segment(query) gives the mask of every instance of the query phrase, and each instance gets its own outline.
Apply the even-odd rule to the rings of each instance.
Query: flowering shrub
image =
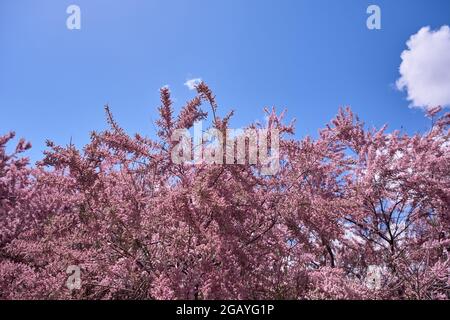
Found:
[[[297,141],[292,137],[293,125],[283,124],[283,116],[268,110],[266,129],[276,128],[280,134],[280,167],[276,175],[262,175],[257,164],[206,164],[172,163],[171,152],[175,146],[171,138],[173,130],[192,127],[194,122],[209,117],[201,105],[206,104],[212,108],[212,126],[225,134],[231,115],[219,118],[214,95],[203,82],[197,85],[198,95],[183,108],[177,118],[173,113],[169,89],[161,89],[160,118],[157,122],[159,138],[155,141],[138,135],[130,136],[118,125],[106,107],[110,130],[92,133],[90,143],[80,150],[73,145],[61,147],[49,141],[43,160],[33,167],[20,154],[31,146],[21,139],[12,155],[6,152],[6,145],[13,137],[13,133],[0,137],[0,299],[446,299],[450,298],[449,256],[450,246],[450,157],[449,133],[450,113],[438,119],[426,134],[410,136],[396,132],[366,130],[363,124],[349,109],[340,110],[336,118],[321,131],[318,139],[306,138]],[[80,266],[82,286],[70,291],[66,285],[68,265]]]

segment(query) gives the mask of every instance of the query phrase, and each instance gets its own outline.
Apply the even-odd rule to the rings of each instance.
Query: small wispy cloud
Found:
[[[195,90],[196,85],[200,84],[202,81],[202,79],[200,78],[193,78],[195,79],[190,79],[185,82],[184,85],[188,87],[189,90]]]

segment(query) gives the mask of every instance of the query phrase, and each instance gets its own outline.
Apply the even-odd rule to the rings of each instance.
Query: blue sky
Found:
[[[402,129],[408,133],[423,132],[431,124],[421,109],[410,109],[405,93],[397,90],[394,84],[399,77],[400,55],[406,48],[406,41],[422,27],[429,26],[434,30],[450,23],[450,0],[397,0],[393,1],[323,0],[300,1],[296,0],[140,0],[115,1],[111,0],[0,0],[0,134],[13,130],[33,143],[33,150],[28,153],[34,161],[39,159],[48,137],[61,145],[71,140],[80,146],[89,141],[89,131],[105,129],[103,105],[108,102],[119,122],[129,133],[140,132],[153,137],[159,99],[158,89],[165,84],[170,86],[178,108],[194,94],[183,84],[190,78],[203,78],[216,93],[223,114],[230,109],[237,111],[232,126],[238,128],[263,117],[263,106],[274,106],[288,109],[288,116],[297,118],[297,136],[314,135],[336,114],[339,106],[349,105],[370,126],[379,127],[387,123],[391,129]],[[367,30],[367,6],[377,4],[382,11],[382,30]],[[81,30],[66,29],[67,8],[72,3],[81,8]]]

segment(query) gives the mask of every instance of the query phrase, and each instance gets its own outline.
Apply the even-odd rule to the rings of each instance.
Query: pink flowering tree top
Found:
[[[110,130],[92,133],[90,143],[80,150],[73,145],[58,146],[50,141],[42,161],[31,167],[21,154],[31,146],[22,139],[11,154],[5,150],[14,134],[0,136],[0,299],[450,299],[450,169],[449,114],[439,117],[440,109],[432,110],[433,125],[427,133],[410,136],[399,132],[385,133],[386,129],[366,130],[362,122],[348,109],[342,111],[321,131],[318,138],[293,139],[293,124],[285,125],[282,114],[267,110],[266,125],[252,124],[248,128],[276,129],[279,134],[279,168],[274,175],[262,175],[260,164],[174,163],[172,155],[177,142],[172,139],[176,129],[191,129],[197,121],[204,120],[213,128],[226,135],[232,113],[220,118],[215,97],[205,83],[197,84],[197,96],[186,104],[178,115],[174,115],[169,89],[161,88],[157,139],[128,135],[113,118],[110,109],[105,107]],[[67,266],[79,266],[81,285],[77,289],[67,287]]]

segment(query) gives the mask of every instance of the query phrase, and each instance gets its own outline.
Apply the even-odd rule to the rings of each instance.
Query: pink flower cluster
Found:
[[[12,154],[7,153],[6,146],[14,134],[0,136],[0,299],[450,299],[450,172],[449,113],[435,120],[429,132],[412,136],[399,132],[387,133],[382,130],[366,130],[363,124],[349,109],[340,110],[336,118],[321,131],[318,138],[293,139],[293,124],[286,125],[276,111],[267,111],[267,129],[276,128],[280,133],[280,170],[273,176],[261,175],[257,164],[247,165],[174,164],[171,160],[171,133],[178,128],[190,128],[195,121],[208,117],[200,107],[206,103],[212,107],[212,125],[225,134],[231,115],[219,118],[214,94],[203,82],[197,86],[198,95],[183,108],[178,117],[174,116],[169,89],[162,88],[158,137],[156,141],[138,135],[130,136],[117,124],[107,107],[109,130],[92,134],[90,143],[80,150],[73,145],[58,146],[49,141],[43,160],[33,166],[20,154],[31,146],[21,140]],[[66,285],[68,265],[78,265],[81,270],[81,289],[69,290]]]

